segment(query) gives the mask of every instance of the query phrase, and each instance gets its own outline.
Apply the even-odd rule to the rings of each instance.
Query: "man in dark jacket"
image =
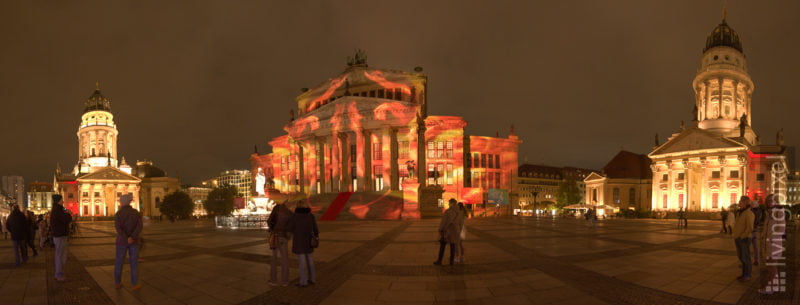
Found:
[[[64,207],[62,197],[61,195],[55,194],[52,198],[53,205],[51,210],[50,221],[50,227],[51,233],[55,247],[55,280],[61,282],[66,281],[63,272],[63,268],[66,262],[67,254],[67,237],[69,233],[69,227],[72,220],[71,216]]]
[[[38,230],[38,226],[35,214],[29,210],[25,213],[26,217],[26,221],[28,225],[29,231],[27,238],[27,244],[33,251],[33,255],[34,257],[38,256],[38,252],[36,246],[34,242],[36,235],[36,230]]]
[[[316,221],[313,215],[310,208],[306,207],[304,203],[299,203],[287,225],[288,232],[293,234],[292,252],[297,255],[299,268],[299,282],[296,286],[305,287],[309,284],[314,284],[316,280],[312,254],[314,249],[311,244],[311,240],[319,237],[319,232]]]
[[[275,244],[270,244],[272,254],[269,285],[277,286],[277,272],[278,254],[280,254],[282,272],[281,277],[282,281],[281,286],[288,286],[289,267],[288,250],[288,222],[293,213],[286,207],[286,200],[282,203],[276,203],[271,212],[267,222],[269,227],[270,236],[270,240],[274,240]]]
[[[18,205],[14,205],[11,212],[8,217],[6,223],[6,228],[11,234],[13,245],[15,261],[15,266],[19,266],[21,263],[25,263],[27,260],[27,242],[29,231],[29,226],[26,218],[20,210]]]
[[[138,282],[138,258],[140,247],[140,235],[143,227],[142,218],[138,211],[129,205],[133,199],[132,194],[128,193],[119,198],[120,208],[115,215],[115,226],[117,234],[116,245],[116,256],[114,274],[115,288],[122,288],[121,279],[122,269],[126,253],[129,255],[129,261],[131,278],[132,290],[138,290],[142,287]]]

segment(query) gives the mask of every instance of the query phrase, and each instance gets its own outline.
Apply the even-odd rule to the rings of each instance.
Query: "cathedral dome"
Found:
[[[84,112],[97,111],[104,111],[111,112],[110,104],[110,100],[102,95],[100,91],[99,84],[96,84],[96,89],[90,97],[89,97],[85,103],[85,107]]]
[[[725,46],[733,48],[743,53],[741,41],[737,33],[726,23],[724,18],[721,23],[716,27],[709,34],[707,38],[705,47],[702,52],[705,52],[712,48],[720,46]]]
[[[147,178],[166,177],[166,172],[158,167],[155,167],[151,161],[137,161],[137,165],[134,169],[133,174],[140,178]]]

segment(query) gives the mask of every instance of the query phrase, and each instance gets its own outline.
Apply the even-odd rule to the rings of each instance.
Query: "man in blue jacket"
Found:
[[[142,218],[139,212],[129,205],[133,199],[132,194],[128,193],[120,197],[120,208],[115,215],[115,226],[117,234],[116,245],[116,256],[114,273],[115,285],[116,288],[122,288],[121,278],[123,262],[127,252],[129,258],[132,290],[138,290],[142,287],[138,282],[138,258],[140,246],[140,236],[142,229]]]

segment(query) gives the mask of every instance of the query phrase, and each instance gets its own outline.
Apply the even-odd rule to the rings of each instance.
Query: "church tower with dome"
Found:
[[[649,156],[652,161],[652,209],[656,211],[676,211],[680,209],[699,212],[713,212],[737,203],[741,195],[760,202],[769,194],[775,194],[779,203],[785,203],[787,190],[786,179],[788,172],[782,132],[777,133],[774,144],[762,144],[752,126],[752,99],[754,84],[748,72],[746,57],[740,37],[728,23],[724,12],[722,20],[707,36],[697,73],[692,83],[695,95],[693,124],[683,126],[664,143],[656,146]]]

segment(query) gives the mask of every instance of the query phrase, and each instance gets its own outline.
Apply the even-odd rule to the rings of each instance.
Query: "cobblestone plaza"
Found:
[[[217,229],[209,222],[150,222],[145,224],[140,280],[145,288],[131,292],[126,265],[122,289],[115,289],[113,281],[114,240],[112,222],[82,222],[79,236],[70,242],[65,284],[53,281],[52,250],[45,251],[21,267],[14,268],[10,239],[0,244],[0,304],[420,304],[798,304],[796,234],[790,230],[788,243],[787,292],[781,295],[759,296],[757,278],[747,284],[736,281],[739,270],[732,239],[720,233],[717,222],[691,221],[688,229],[678,229],[672,220],[601,220],[596,229],[589,229],[583,221],[570,219],[492,218],[467,220],[468,234],[464,243],[466,263],[453,266],[434,266],[438,220],[405,221],[347,221],[321,222],[321,246],[314,254],[319,282],[306,288],[271,286],[267,284],[270,260],[265,231]],[[296,262],[293,258],[291,278],[296,282]]]

